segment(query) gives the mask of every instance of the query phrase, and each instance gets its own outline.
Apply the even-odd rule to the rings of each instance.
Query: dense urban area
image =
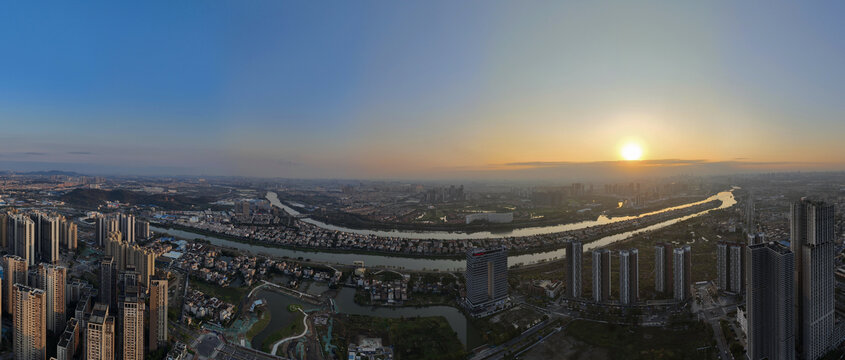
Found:
[[[5,358],[28,359],[352,359],[741,359],[842,358],[845,335],[845,267],[843,261],[845,173],[806,173],[650,179],[621,183],[576,183],[564,184],[396,182],[174,177],[95,177],[56,171],[0,174],[0,246],[2,250],[2,349]]]

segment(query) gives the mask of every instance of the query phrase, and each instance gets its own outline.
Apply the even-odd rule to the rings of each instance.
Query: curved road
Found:
[[[297,309],[304,315],[303,321],[304,329],[302,333],[298,335],[289,337],[282,339],[275,343],[274,343],[273,347],[271,351],[271,355],[275,355],[277,352],[279,346],[285,342],[291,340],[297,339],[305,336],[309,329],[307,321],[308,315],[303,311],[301,307]]]

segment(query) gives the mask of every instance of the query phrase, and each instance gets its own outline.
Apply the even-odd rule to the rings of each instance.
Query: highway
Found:
[[[552,318],[545,320],[530,328],[518,336],[498,346],[482,350],[470,358],[472,360],[484,360],[482,359],[496,360],[503,359],[507,351],[513,346],[523,341],[545,327],[552,323]]]

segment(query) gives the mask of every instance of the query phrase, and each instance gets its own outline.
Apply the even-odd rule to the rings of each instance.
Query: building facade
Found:
[[[108,304],[116,303],[116,297],[114,293],[116,288],[116,280],[117,270],[114,263],[114,258],[110,256],[106,256],[101,260],[100,267],[99,301],[99,303]]]
[[[46,360],[46,327],[44,290],[38,289],[15,283],[13,297],[14,304],[13,319],[13,352],[16,360]]]
[[[38,267],[38,283],[37,287],[44,290],[45,294],[46,322],[47,330],[51,331],[55,334],[59,334],[65,330],[67,314],[66,307],[66,296],[67,268],[50,264],[41,263]]]
[[[164,277],[157,276],[151,279],[149,291],[150,295],[149,308],[149,335],[148,339],[150,352],[154,351],[160,346],[166,344],[168,337],[168,316],[167,312],[168,306],[168,280]]]
[[[630,287],[629,280],[630,276],[629,267],[630,259],[630,255],[628,250],[619,250],[619,286],[620,290],[619,295],[619,300],[622,305],[630,304]]]
[[[137,285],[131,285],[123,287],[118,304],[119,312],[118,323],[119,329],[118,333],[119,337],[118,345],[118,358],[124,360],[144,360],[145,306],[145,301]]]
[[[13,253],[23,258],[26,262],[27,266],[32,266],[36,265],[37,261],[36,251],[37,247],[35,233],[35,223],[28,217],[22,214],[16,214],[11,217],[11,223],[9,224],[11,235],[9,240],[13,242],[14,246]]]
[[[597,302],[610,301],[611,281],[611,252],[606,249],[600,249],[592,251],[593,261],[592,271],[593,275],[593,299]]]
[[[26,260],[16,255],[5,255],[3,258],[3,265],[4,271],[2,297],[3,304],[2,305],[3,309],[7,314],[11,314],[13,312],[14,302],[14,285],[17,284],[27,285],[28,281],[27,272],[28,268]]]
[[[692,285],[691,280],[691,250],[690,246],[687,245],[673,250],[673,278],[674,282],[673,287],[673,299],[680,301],[686,301],[691,295],[691,289]]]
[[[740,243],[720,242],[717,245],[717,285],[720,290],[739,294],[744,291],[744,283],[745,249],[745,244]]]
[[[582,258],[583,250],[582,243],[578,241],[571,241],[566,243],[566,262],[567,290],[566,288],[567,297],[574,299],[580,298],[582,295]]]
[[[466,288],[466,301],[469,308],[473,310],[481,310],[502,304],[508,299],[508,285],[507,276],[508,272],[507,261],[507,248],[501,247],[484,249],[469,249],[466,253],[466,268],[465,272]]]
[[[84,358],[88,360],[115,360],[115,350],[114,346],[115,336],[115,318],[109,314],[109,306],[106,304],[98,303],[94,305],[86,325]]]
[[[728,263],[729,267],[729,287],[730,291],[742,294],[745,290],[745,282],[744,278],[745,274],[746,258],[745,244],[738,243],[729,246],[729,259]]]
[[[833,205],[818,201],[803,199],[792,205],[790,220],[790,245],[795,257],[794,287],[796,303],[796,351],[802,359],[817,359],[823,356],[833,344],[835,301],[834,289],[835,285],[834,273],[835,269],[835,210]]]
[[[71,317],[67,322],[66,328],[60,337],[57,346],[57,353],[56,360],[73,360],[77,354],[80,340],[80,334],[79,323],[76,318]]]
[[[716,273],[717,275],[716,284],[719,289],[726,292],[729,288],[729,264],[728,266],[729,258],[729,253],[728,246],[726,242],[718,242],[717,245],[717,251],[716,253],[717,257],[716,268],[717,266]]]
[[[36,227],[36,232],[35,236],[36,240],[38,259],[39,261],[51,264],[56,264],[59,259],[60,222],[60,218],[53,216],[38,212],[32,215],[32,219]]]
[[[673,274],[674,276],[672,263],[673,249],[671,244],[667,243],[658,243],[655,247],[655,291],[659,293],[668,294],[673,295]]]
[[[638,249],[620,250],[620,302],[623,304],[634,304],[638,302],[639,298],[639,286],[638,281],[639,277],[638,254]]]
[[[785,246],[775,243],[764,243],[750,246],[746,249],[749,265],[746,269],[747,288],[746,292],[747,352],[748,359],[791,360],[795,359],[794,310],[793,294],[794,258],[793,253]]]

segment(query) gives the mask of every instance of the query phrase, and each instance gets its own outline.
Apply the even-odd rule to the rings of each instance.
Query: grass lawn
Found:
[[[249,329],[245,335],[247,339],[249,339],[251,343],[254,337],[262,331],[269,325],[271,318],[270,312],[265,310],[266,311],[262,311],[259,317],[259,320],[253,324],[253,326]]]
[[[396,359],[401,360],[432,359],[463,359],[466,355],[463,346],[452,329],[443,317],[384,318],[356,315],[343,315],[336,318],[335,329],[337,336],[332,340],[339,349],[345,355],[348,343],[356,341],[358,336],[379,337],[385,346],[393,345]]]
[[[300,334],[304,329],[303,321],[304,315],[302,312],[296,311],[296,316],[289,325],[283,327],[269,335],[263,342],[262,346],[262,350],[269,353],[272,349],[273,344],[278,341],[287,337]]]
[[[612,359],[706,359],[713,357],[712,337],[705,324],[693,321],[681,322],[667,328],[621,326],[583,320],[574,320],[565,331],[568,335],[591,346],[608,350]]]

